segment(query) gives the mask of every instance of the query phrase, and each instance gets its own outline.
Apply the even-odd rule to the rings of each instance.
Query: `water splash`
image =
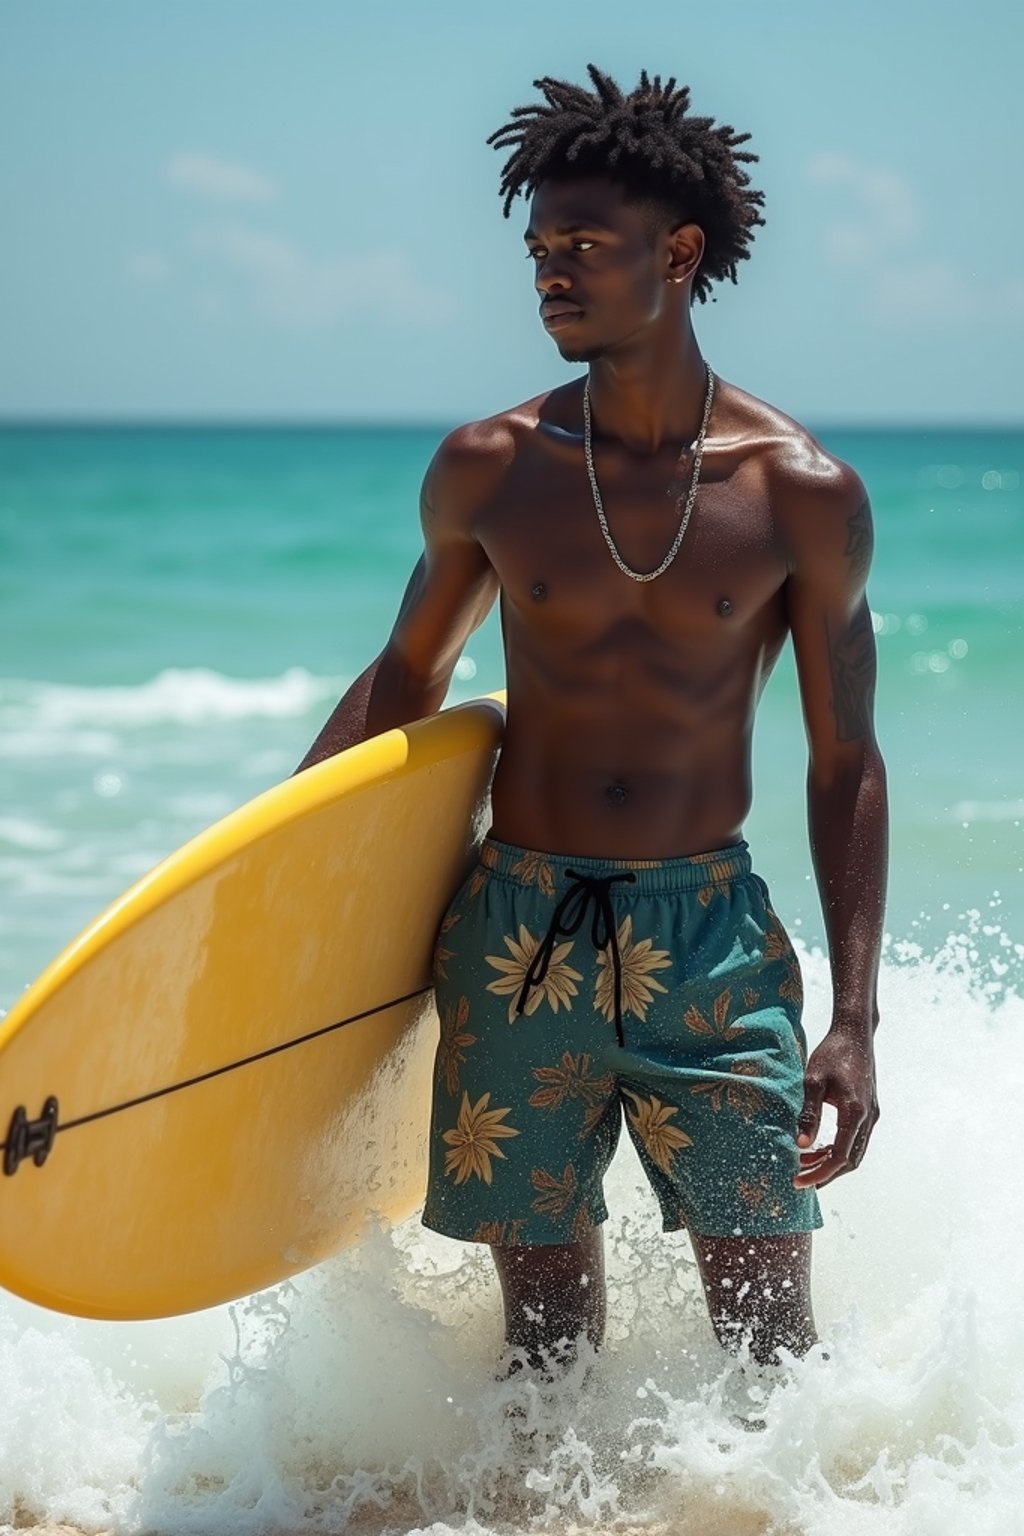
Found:
[[[771,1372],[721,1352],[710,1325],[687,1236],[663,1234],[630,1145],[625,1140],[608,1179],[609,1332],[603,1352],[580,1362],[557,1389],[518,1376],[495,1379],[501,1337],[498,1287],[485,1249],[449,1242],[410,1222],[394,1230],[375,1227],[360,1247],[286,1285],[196,1317],[133,1325],[85,1324],[8,1300],[0,1327],[0,1519],[27,1524],[65,1521],[82,1530],[244,1536],[274,1531],[382,1536],[386,1533],[671,1532],[676,1536],[786,1532],[801,1536],[934,1536],[1021,1532],[1018,1491],[1024,1476],[1024,1329],[1014,1284],[1021,1248],[1008,1182],[1024,1156],[1024,1001],[1006,977],[992,978],[969,927],[927,954],[920,944],[890,943],[882,968],[877,1053],[882,1116],[862,1168],[821,1192],[826,1227],[815,1236],[814,1297],[821,1346]],[[828,1018],[828,966],[819,952],[803,953],[809,1040],[819,1039]],[[744,1412],[765,1421],[759,1433],[738,1426]]]

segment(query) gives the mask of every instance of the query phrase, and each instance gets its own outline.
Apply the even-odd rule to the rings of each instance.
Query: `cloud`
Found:
[[[380,250],[327,258],[311,255],[291,238],[231,220],[196,227],[187,238],[187,246],[206,263],[202,285],[193,300],[205,315],[227,318],[240,291],[256,313],[284,328],[309,329],[372,313],[382,325],[401,323],[427,329],[445,324],[455,312],[452,296],[421,281],[410,258],[396,250]],[[278,198],[278,186],[254,169],[200,152],[171,155],[165,167],[168,180],[217,203],[270,203]],[[136,252],[129,260],[128,271],[139,282],[155,282],[166,276],[170,266],[155,252]],[[217,281],[209,282],[211,265],[216,277],[229,277],[228,293],[219,292]]]
[[[1024,278],[1016,277],[1007,280],[1000,288],[1005,314],[1013,318],[1024,318]]]
[[[913,189],[905,179],[887,168],[867,165],[850,156],[828,153],[813,157],[805,174],[810,183],[821,186],[836,186],[852,190],[854,202],[860,205],[856,219],[831,224],[825,231],[826,248],[835,261],[859,263],[876,254],[879,248],[896,249],[911,244],[920,231],[922,222],[919,204]]]
[[[270,203],[278,198],[277,188],[271,180],[249,167],[221,159],[201,152],[174,154],[165,165],[168,180],[214,202]]]
[[[130,276],[138,282],[154,284],[162,281],[170,276],[172,269],[171,261],[162,253],[151,250],[141,250],[130,253],[126,261],[126,268]]]
[[[902,324],[927,325],[1017,319],[1024,316],[1024,282],[1013,278],[1001,283],[978,284],[977,273],[966,271],[952,259],[919,252],[925,221],[919,198],[911,183],[894,171],[838,152],[816,155],[805,168],[806,179],[815,186],[844,188],[853,207],[854,216],[826,224],[822,236],[822,249],[828,264],[856,278],[866,317],[886,326]]]
[[[942,259],[913,262],[904,266],[884,265],[872,273],[868,299],[870,311],[875,318],[886,321],[919,319],[931,323],[940,318],[947,321],[980,319],[987,310],[988,300],[952,262]]]
[[[450,295],[421,282],[406,255],[386,250],[334,258],[318,258],[308,254],[292,240],[235,223],[195,228],[187,242],[194,251],[220,264],[234,277],[244,279],[253,308],[275,323],[294,328],[311,328],[374,312],[384,324],[398,322],[431,328],[448,322],[454,310]]]

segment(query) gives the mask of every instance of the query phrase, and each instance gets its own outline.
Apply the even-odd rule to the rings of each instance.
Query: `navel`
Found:
[[[728,597],[721,597],[717,603],[716,608],[719,615],[725,617],[730,615],[733,610],[733,605],[731,601]]]
[[[627,801],[629,794],[629,786],[619,778],[605,788],[603,793],[609,803],[616,806],[622,805]]]
[[[531,597],[536,601],[543,601],[547,595],[547,590],[546,586],[543,582],[538,581],[531,587],[530,592]]]

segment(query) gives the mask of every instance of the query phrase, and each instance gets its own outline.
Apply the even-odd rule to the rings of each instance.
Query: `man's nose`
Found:
[[[538,293],[545,297],[558,293],[563,293],[569,290],[571,286],[571,279],[565,271],[561,269],[556,261],[549,258],[544,262],[540,264],[535,276],[535,285]]]

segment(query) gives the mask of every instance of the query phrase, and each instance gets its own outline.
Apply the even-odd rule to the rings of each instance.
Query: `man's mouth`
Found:
[[[576,304],[541,304],[540,309],[540,318],[543,322],[543,330],[561,330],[566,326],[572,326],[582,316],[583,310]]]
[[[574,323],[582,317],[583,311],[575,306],[561,304],[543,305],[540,312],[543,324],[547,330],[552,331],[560,330]]]

